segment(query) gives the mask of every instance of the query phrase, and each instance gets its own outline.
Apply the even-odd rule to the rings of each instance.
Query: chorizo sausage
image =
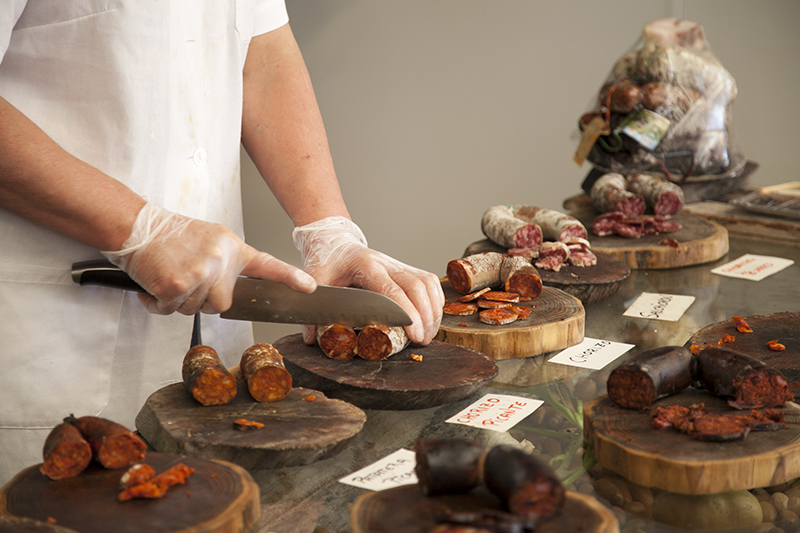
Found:
[[[76,476],[86,468],[92,459],[92,450],[90,445],[74,425],[62,423],[55,426],[48,435],[44,443],[43,452],[44,462],[38,470],[52,480],[62,479]]]
[[[184,484],[189,476],[194,472],[194,468],[188,466],[182,463],[179,463],[160,473],[144,483],[127,488],[119,493],[118,497],[118,501],[122,502],[137,498],[141,498],[154,499],[163,497],[171,486],[180,484]]]
[[[495,252],[485,252],[450,261],[447,266],[446,272],[448,280],[455,291],[465,295],[489,287],[496,287],[500,285],[500,267],[505,255]]]
[[[521,256],[506,256],[501,264],[500,271],[500,278],[503,284],[504,291],[519,294],[520,299],[528,301],[534,300],[540,296],[543,287],[541,278],[537,270],[528,258]]]
[[[332,359],[343,360],[351,359],[356,355],[357,343],[357,332],[351,327],[339,324],[332,324],[323,326],[317,326],[316,332],[317,342],[320,348],[326,356]]]
[[[603,175],[595,181],[590,190],[590,197],[593,205],[600,213],[619,212],[629,216],[638,216],[643,214],[646,208],[646,203],[643,197],[628,190],[626,178],[622,174],[611,172]]]
[[[144,460],[146,454],[147,446],[139,436],[122,425],[104,418],[92,416],[75,417],[71,415],[63,421],[75,426],[90,445],[94,459],[107,469],[113,469],[127,467]]]
[[[281,400],[289,393],[292,387],[292,377],[285,368],[281,354],[269,343],[257,343],[244,351],[240,363],[240,370],[246,382],[251,396],[258,402],[272,402]]]
[[[694,357],[688,349],[680,346],[666,346],[645,351],[640,353],[619,365],[611,372],[607,380],[607,392],[610,399],[619,406],[627,409],[642,410],[649,408],[656,399],[676,394],[692,385],[694,376]]]
[[[357,355],[363,359],[375,361],[382,360],[403,350],[410,342],[403,327],[391,327],[383,325],[367,325],[359,332],[357,342]]]
[[[684,201],[684,196],[683,189],[678,185],[662,177],[654,175],[634,173],[627,176],[627,186],[629,191],[644,198],[645,204],[650,207],[656,215],[668,217],[675,215],[683,209]]]
[[[480,483],[483,457],[486,451],[482,445],[475,440],[456,438],[443,439],[431,438],[417,440],[414,445],[415,459],[416,457],[415,471],[419,484],[424,494],[428,495],[461,493],[469,491]]]
[[[182,373],[183,383],[194,399],[205,406],[216,405],[224,405],[230,403],[236,395],[237,388],[235,378],[222,363],[216,351],[212,347],[201,345],[195,345],[187,351],[182,364]]]
[[[541,243],[543,239],[542,229],[539,225],[523,220],[516,216],[513,206],[499,205],[490,208],[483,214],[481,225],[482,231],[487,238],[496,243],[507,248],[531,248]]]

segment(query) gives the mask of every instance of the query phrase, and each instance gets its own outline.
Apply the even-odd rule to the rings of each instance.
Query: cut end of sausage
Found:
[[[39,469],[41,473],[53,480],[63,479],[76,476],[82,472],[89,464],[92,458],[92,453],[90,445],[84,440],[72,441],[62,443],[56,446]]]
[[[657,397],[657,391],[656,386],[652,379],[644,372],[633,369],[618,368],[611,372],[607,381],[607,392],[610,399],[619,406],[626,409],[639,410],[644,410],[650,407]]]
[[[264,403],[273,402],[281,400],[289,393],[292,387],[292,379],[290,374],[283,368],[276,366],[263,366],[255,371],[247,381],[249,391],[251,395],[256,401]]]
[[[222,372],[213,369],[209,369],[205,371],[196,379],[192,388],[192,394],[195,399],[205,406],[218,405],[224,405],[229,403],[235,398],[237,390],[235,377],[228,372]]]
[[[133,433],[119,433],[117,434],[108,436],[104,441],[97,453],[97,459],[106,469],[116,469],[130,466],[145,459],[146,451],[146,445],[143,440]]]

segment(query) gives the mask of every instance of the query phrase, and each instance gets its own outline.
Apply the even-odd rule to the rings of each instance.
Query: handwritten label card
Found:
[[[449,419],[445,422],[470,426],[502,432],[509,430],[532,413],[541,405],[544,401],[522,397],[498,394],[488,394]]]
[[[418,480],[414,471],[415,463],[415,455],[413,451],[405,449],[400,449],[388,456],[362,469],[339,480],[341,483],[369,490],[379,491],[404,485],[416,484]]]
[[[631,349],[634,345],[584,337],[583,342],[568,348],[560,352],[547,361],[549,362],[597,370],[601,369]]]
[[[749,254],[745,254],[737,259],[710,271],[715,274],[754,281],[759,281],[792,265],[795,261],[782,258]]]
[[[691,306],[695,299],[695,296],[661,294],[659,293],[642,293],[622,316],[668,321],[676,321],[681,318],[686,310]]]

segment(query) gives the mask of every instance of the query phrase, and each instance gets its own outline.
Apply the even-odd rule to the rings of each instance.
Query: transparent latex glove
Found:
[[[227,310],[232,302],[232,289],[239,275],[271,280],[283,283],[300,292],[313,292],[317,285],[313,278],[301,270],[247,245],[230,229],[222,225],[190,218],[168,211],[149,200],[138,214],[129,238],[124,242],[120,251],[102,253],[113,263],[121,268],[146,290],[147,294],[140,293],[139,298],[148,311],[158,314],[169,314],[176,311],[187,316],[198,312],[217,313]]]
[[[428,345],[437,333],[441,321],[444,296],[438,277],[431,273],[409,266],[382,253],[368,248],[366,239],[357,225],[348,219],[339,216],[325,218],[313,223],[295,228],[293,235],[294,244],[301,253],[305,270],[315,278],[319,284],[339,286],[354,286],[383,294],[396,302],[406,311],[413,321],[412,325],[405,328],[411,342]],[[315,326],[303,326],[303,340],[309,345],[315,343]]]

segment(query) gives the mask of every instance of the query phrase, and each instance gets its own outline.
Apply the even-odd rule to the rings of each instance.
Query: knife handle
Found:
[[[129,275],[116,266],[106,260],[91,260],[72,264],[72,278],[74,282],[80,285],[94,285],[139,292],[146,292],[141,286],[130,278]]]

